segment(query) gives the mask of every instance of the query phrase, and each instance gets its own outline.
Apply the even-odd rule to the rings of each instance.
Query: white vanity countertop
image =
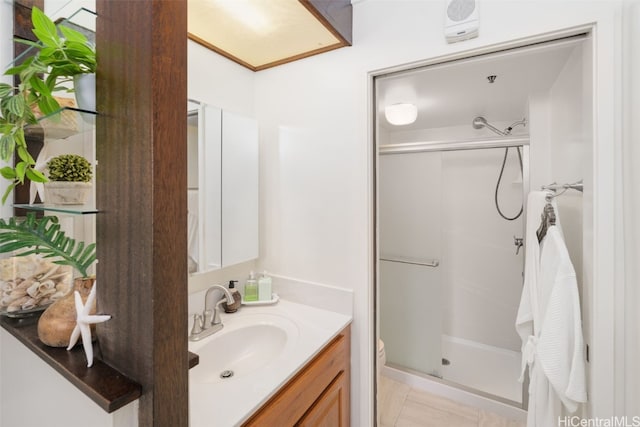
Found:
[[[190,427],[208,427],[212,426],[229,427],[239,425],[245,421],[271,397],[345,327],[351,322],[352,317],[284,300],[280,300],[277,304],[265,306],[244,306],[236,313],[222,315],[222,323],[226,325],[221,331],[198,342],[189,342],[189,350],[200,355],[200,364],[190,370],[189,394],[190,398]],[[266,323],[282,317],[290,336],[281,355],[264,366],[246,374],[239,374],[227,379],[219,379],[219,372],[207,372],[206,353],[202,348],[210,340],[222,337],[225,333],[229,334],[250,322],[257,324]],[[224,345],[213,347],[215,352],[225,352]],[[263,321],[260,316],[264,316],[267,320]]]

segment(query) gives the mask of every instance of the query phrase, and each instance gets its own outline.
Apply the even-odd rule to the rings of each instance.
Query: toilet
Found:
[[[378,341],[378,352],[377,369],[378,381],[381,374],[382,367],[386,364],[386,356],[384,347],[384,343],[380,338]]]
[[[380,378],[382,369],[386,362],[386,356],[384,346],[384,342],[380,339],[378,340],[377,367],[377,383],[379,388],[380,382]],[[379,410],[377,410],[377,425],[381,427],[381,414]]]

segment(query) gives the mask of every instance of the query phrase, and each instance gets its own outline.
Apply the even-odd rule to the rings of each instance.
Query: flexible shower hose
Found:
[[[494,199],[496,208],[499,214],[502,218],[506,220],[511,221],[515,220],[521,216],[523,212],[523,205],[521,205],[520,211],[516,216],[512,217],[508,217],[504,215],[500,208],[498,200],[498,193],[500,185],[503,175],[506,162],[508,155],[509,147],[506,147],[501,169],[496,185]],[[521,174],[523,173],[523,169],[522,156],[520,149],[520,147],[516,147],[518,155]]]

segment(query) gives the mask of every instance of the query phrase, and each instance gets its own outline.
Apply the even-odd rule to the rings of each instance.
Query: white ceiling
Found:
[[[401,131],[456,126],[470,124],[475,116],[484,116],[489,122],[516,121],[526,116],[529,95],[550,89],[573,50],[578,48],[578,40],[566,41],[481,56],[476,58],[429,66],[376,79],[377,105],[380,126],[390,131]],[[418,107],[418,118],[414,124],[402,126],[394,126],[389,124],[384,117],[384,106],[401,102],[415,103]],[[497,75],[494,83],[489,83],[487,77],[491,75]]]
[[[305,56],[315,52],[324,51],[344,45],[309,9],[302,1],[295,0],[188,0],[188,32],[191,39],[255,71]]]

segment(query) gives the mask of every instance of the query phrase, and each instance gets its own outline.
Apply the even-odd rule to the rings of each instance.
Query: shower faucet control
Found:
[[[515,235],[513,236],[514,240],[514,244],[516,247],[516,255],[520,254],[519,253],[520,248],[523,246],[523,238],[521,237],[516,237]]]

